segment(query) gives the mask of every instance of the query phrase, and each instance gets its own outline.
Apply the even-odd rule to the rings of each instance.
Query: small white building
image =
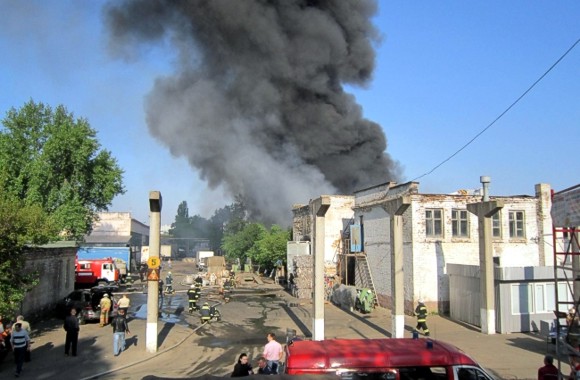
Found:
[[[397,185],[391,182],[355,192],[354,219],[361,224],[362,253],[366,260],[360,262],[367,266],[371,273],[380,305],[390,308],[392,303],[391,280],[391,251],[390,216],[385,209],[386,202],[406,195],[410,201],[410,205],[403,214],[404,295],[406,312],[411,313],[419,298],[423,298],[430,310],[449,315],[450,295],[448,265],[455,264],[479,266],[479,237],[477,216],[467,211],[467,204],[481,202],[481,196],[465,194],[419,194],[418,183],[413,182]],[[535,195],[491,196],[490,200],[501,200],[505,206],[493,218],[493,254],[496,267],[530,267],[554,265],[551,243],[552,226],[550,214],[551,202],[549,185],[540,184],[535,186]]]

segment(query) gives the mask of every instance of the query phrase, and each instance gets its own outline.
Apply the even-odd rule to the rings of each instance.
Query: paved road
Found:
[[[312,306],[309,301],[300,302],[272,283],[263,285],[244,284],[236,290],[232,302],[219,306],[224,321],[201,326],[197,317],[188,315],[186,308],[185,286],[177,286],[178,293],[172,297],[166,297],[162,315],[158,325],[158,354],[147,353],[145,349],[146,314],[143,308],[144,294],[136,293],[131,295],[133,302],[129,311],[131,335],[127,350],[117,357],[112,355],[112,330],[109,326],[101,328],[96,324],[88,324],[81,327],[78,357],[64,357],[62,321],[54,319],[32,326],[36,329],[33,348],[33,362],[25,364],[22,379],[86,379],[90,378],[109,379],[139,379],[147,375],[182,377],[210,374],[228,377],[239,354],[245,351],[255,363],[266,341],[267,332],[274,331],[283,342],[287,328],[296,330],[298,334],[307,337],[311,336]],[[450,342],[467,352],[485,367],[504,379],[534,379],[547,349],[554,350],[535,334],[483,335],[472,327],[458,324],[438,316],[431,316],[428,321],[433,338]],[[327,303],[325,310],[325,338],[377,338],[390,336],[391,317],[386,309],[378,309],[367,315],[349,312]],[[0,379],[13,374],[13,363],[8,359],[0,365]],[[220,302],[216,289],[205,289],[203,299]],[[410,337],[415,320],[410,317],[406,319],[406,327]],[[177,267],[173,272],[178,281],[182,274]],[[568,365],[562,369],[567,375]]]

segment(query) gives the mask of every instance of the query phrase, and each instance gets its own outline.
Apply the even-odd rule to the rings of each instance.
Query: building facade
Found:
[[[382,304],[389,308],[392,304],[391,280],[391,250],[390,217],[386,210],[386,202],[405,196],[411,203],[403,215],[404,296],[406,312],[411,313],[418,299],[423,298],[430,309],[445,314],[449,314],[450,296],[448,264],[479,265],[479,237],[477,216],[467,211],[467,204],[481,202],[481,196],[465,194],[419,194],[417,182],[398,185],[389,183],[355,192],[355,220],[361,220],[363,235],[363,251],[374,279],[375,290]],[[489,198],[503,201],[504,207],[492,218],[494,261],[497,267],[522,267],[554,265],[551,246],[550,187],[540,183],[535,189],[535,195],[503,196]]]

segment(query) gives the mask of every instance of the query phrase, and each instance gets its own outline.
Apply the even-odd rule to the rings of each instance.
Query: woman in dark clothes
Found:
[[[233,373],[232,373],[231,377],[239,377],[248,376],[253,373],[251,364],[248,361],[248,357],[246,353],[242,353],[239,357],[238,362],[234,367]]]

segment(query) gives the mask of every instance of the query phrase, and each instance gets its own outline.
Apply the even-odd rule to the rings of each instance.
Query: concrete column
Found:
[[[391,326],[393,333],[393,338],[403,338],[405,330],[405,277],[403,271],[403,214],[411,204],[411,196],[405,196],[387,202],[383,205],[383,209],[390,215],[391,251],[391,295],[392,299],[391,320]]]
[[[159,309],[158,301],[159,291],[159,285],[158,281],[148,281],[147,314],[146,339],[146,351],[150,353],[157,353],[157,325]],[[150,213],[150,226],[149,249],[149,258],[159,258],[160,248],[160,236],[162,200],[160,191],[152,191],[149,193]]]
[[[551,187],[547,184],[535,184],[535,194],[538,199],[537,208],[537,215],[538,219],[537,223],[539,242],[538,240],[539,256],[539,266],[552,266],[554,262],[552,242],[552,219],[550,215],[551,207]]]
[[[315,218],[314,225],[314,242],[313,246],[314,272],[314,285],[313,305],[314,309],[313,318],[313,340],[324,340],[324,268],[325,246],[325,215],[330,205],[330,197],[323,196],[311,202],[313,214]]]
[[[480,305],[481,331],[482,333],[491,335],[496,333],[495,318],[494,270],[493,261],[492,228],[492,222],[491,217],[503,207],[503,201],[488,201],[486,188],[484,185],[484,201],[467,205],[468,211],[478,216],[479,246],[480,270]]]

